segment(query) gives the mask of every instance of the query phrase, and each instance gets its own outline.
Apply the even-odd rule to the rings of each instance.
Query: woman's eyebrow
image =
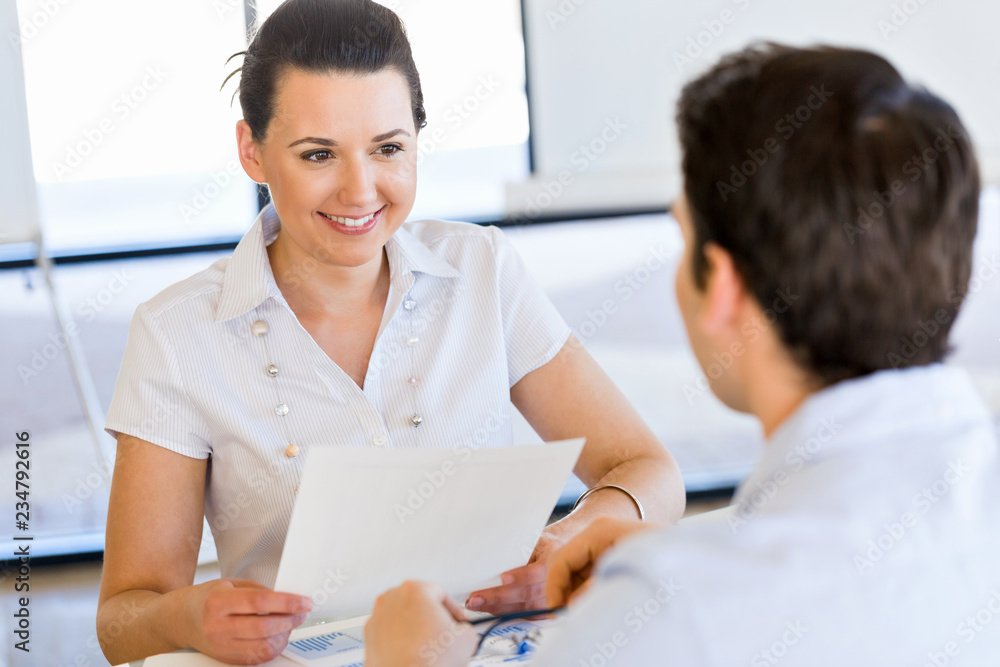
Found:
[[[312,143],[329,147],[335,147],[338,145],[336,141],[329,139],[314,137],[305,137],[289,144],[288,148],[290,148],[303,143]]]
[[[388,132],[373,137],[372,142],[374,143],[386,140],[398,134],[402,134],[408,137],[411,136],[409,133],[402,129],[395,129]]]
[[[337,142],[330,139],[315,137],[306,137],[290,143],[288,148],[304,143],[311,143],[329,147],[334,147],[338,146]],[[371,141],[375,143],[388,139],[398,134],[404,135],[408,137],[411,136],[408,132],[402,129],[395,129],[373,137]]]

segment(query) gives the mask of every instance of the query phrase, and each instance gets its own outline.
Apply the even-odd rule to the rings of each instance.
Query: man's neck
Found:
[[[765,436],[769,440],[774,433],[801,405],[810,396],[819,389],[806,372],[789,359],[759,358],[750,362],[745,374],[748,381],[746,394],[749,411],[761,421]]]

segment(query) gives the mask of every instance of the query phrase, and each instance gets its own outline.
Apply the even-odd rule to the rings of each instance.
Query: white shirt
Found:
[[[838,384],[811,397],[774,433],[754,471],[738,489],[732,511],[682,522],[677,527],[628,539],[601,560],[595,585],[554,627],[535,664],[601,667],[605,665],[765,666],[994,666],[1000,664],[1000,466],[995,426],[963,370],[935,365],[900,371],[887,371]]]
[[[275,239],[281,224],[272,206],[265,209],[232,254],[199,273],[168,288],[136,309],[106,425],[109,434],[126,433],[190,457],[209,458],[205,513],[216,542],[222,574],[273,586],[298,484],[311,447],[494,447],[512,445],[510,388],[525,375],[551,360],[571,335],[568,326],[526,271],[519,257],[497,228],[434,220],[405,223],[386,244],[391,288],[362,389],[326,355],[298,321],[274,282],[265,246]],[[265,323],[267,334],[254,335],[254,322]],[[302,280],[309,280],[310,266],[300,266]],[[289,443],[298,446],[298,456],[290,456]]]

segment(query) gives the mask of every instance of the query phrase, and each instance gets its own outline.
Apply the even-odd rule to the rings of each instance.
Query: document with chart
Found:
[[[585,444],[582,438],[539,445],[477,450],[394,450],[314,449],[308,454],[274,589],[310,596],[315,604],[304,626],[292,631],[287,648],[266,667],[362,667],[364,659],[363,627],[378,595],[410,578],[438,583],[461,602],[473,591],[498,585],[500,573],[526,563]],[[471,667],[512,662],[529,662],[547,620],[510,621],[490,632]],[[144,667],[218,667],[225,664],[189,649],[147,658]]]
[[[306,665],[337,667],[362,661],[363,622],[379,594],[409,579],[433,581],[461,601],[473,590],[499,585],[500,573],[526,563],[585,444],[583,438],[537,445],[491,449],[391,450],[316,448],[309,453],[292,516],[274,589],[312,597],[313,608],[306,623],[327,619],[336,623],[298,629],[282,656]],[[525,635],[537,628],[535,623],[518,624]]]
[[[362,667],[364,662],[364,626],[368,616],[300,629],[293,632],[288,646],[277,661],[268,665],[286,665],[285,658],[307,667]],[[530,662],[534,657],[542,630],[552,621],[546,620],[520,620],[507,623],[491,631],[473,660],[469,662],[470,667],[486,667],[490,665]]]

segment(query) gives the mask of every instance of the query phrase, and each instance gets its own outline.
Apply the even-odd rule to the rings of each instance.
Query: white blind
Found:
[[[0,34],[8,37],[0,50],[0,90],[5,91],[0,97],[0,156],[0,244],[36,241],[39,227],[28,131],[28,123],[24,92],[23,69],[21,59],[18,18],[16,5],[9,3],[0,3]]]

